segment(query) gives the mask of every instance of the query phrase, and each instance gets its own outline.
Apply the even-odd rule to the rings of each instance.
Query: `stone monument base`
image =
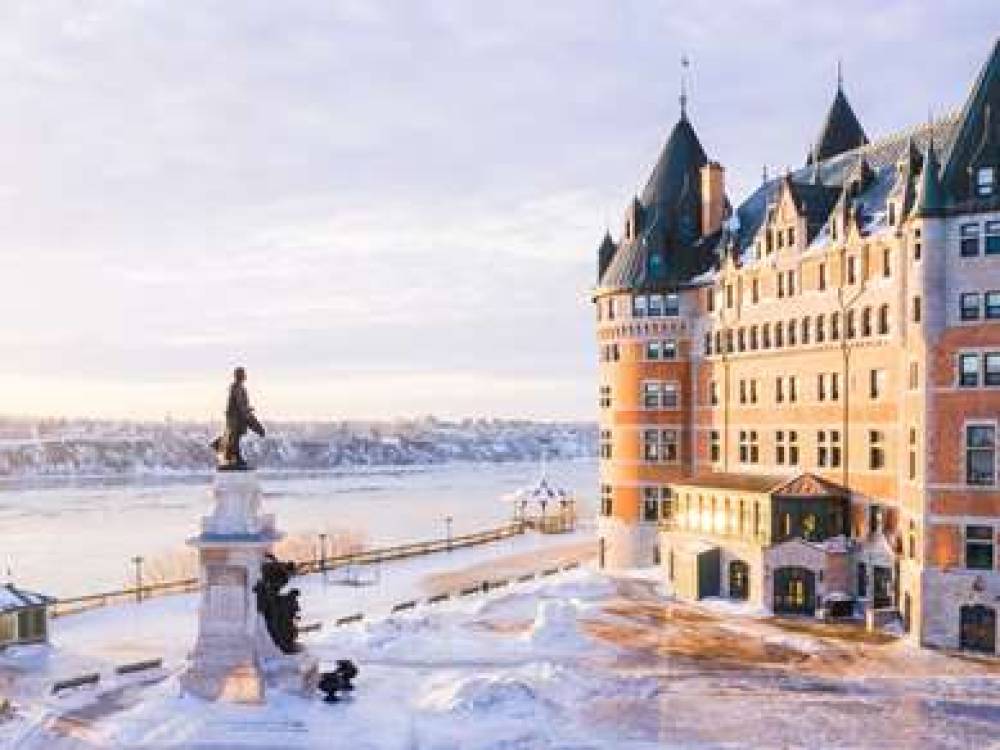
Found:
[[[284,654],[276,647],[258,610],[255,587],[260,579],[263,560],[281,536],[274,528],[273,516],[260,516],[260,488],[254,471],[217,472],[214,483],[215,507],[212,515],[202,518],[202,533],[187,542],[198,550],[201,586],[198,637],[189,659],[189,667],[180,678],[181,691],[212,701],[254,704],[264,702],[266,687],[305,694],[314,693],[318,681],[318,661],[306,653]]]

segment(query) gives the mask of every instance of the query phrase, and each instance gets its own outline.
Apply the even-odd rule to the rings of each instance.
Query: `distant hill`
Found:
[[[483,419],[448,421],[427,417],[422,419],[362,422],[270,423],[267,439],[248,438],[243,442],[246,455],[260,468],[278,470],[323,470],[349,467],[436,464],[459,461],[465,462],[539,460],[544,454],[552,459],[595,457],[597,450],[597,425],[590,423],[562,423]],[[176,422],[145,423],[63,419],[35,420],[0,418],[0,477],[17,478],[72,476],[130,476],[183,474],[210,471],[214,458],[208,444],[221,429],[218,425]]]

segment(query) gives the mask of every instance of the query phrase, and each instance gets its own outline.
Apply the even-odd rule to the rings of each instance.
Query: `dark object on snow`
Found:
[[[266,431],[256,417],[250,404],[245,386],[246,374],[244,367],[237,367],[234,371],[234,380],[230,387],[226,411],[226,427],[223,435],[212,441],[211,446],[216,453],[218,470],[250,470],[241,453],[240,440],[250,429],[263,439]]]
[[[299,593],[298,589],[292,589],[287,593],[281,593],[295,572],[294,562],[284,562],[277,560],[272,554],[267,554],[261,569],[261,577],[254,587],[258,611],[264,618],[268,633],[276,646],[285,654],[297,653],[300,649],[297,639],[299,632],[297,625],[300,609],[298,601]]]
[[[355,664],[349,660],[338,660],[335,671],[321,673],[317,688],[325,694],[324,701],[330,703],[339,701],[338,693],[349,692],[355,689],[351,681],[358,675],[358,670]]]

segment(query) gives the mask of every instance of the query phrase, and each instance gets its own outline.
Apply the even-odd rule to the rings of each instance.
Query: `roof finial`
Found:
[[[842,58],[838,58],[837,63],[837,88],[838,92],[843,92],[843,65]]]
[[[762,180],[763,184],[768,182],[768,169],[766,164],[764,164],[762,168]]]
[[[690,64],[689,59],[686,54],[682,54],[680,59],[681,69],[680,91],[679,102],[680,100],[681,117],[686,119],[686,107],[688,98],[687,89],[687,72]]]
[[[934,120],[933,105],[928,105],[928,120],[927,124],[928,134],[928,139],[929,147],[933,149],[934,143]]]

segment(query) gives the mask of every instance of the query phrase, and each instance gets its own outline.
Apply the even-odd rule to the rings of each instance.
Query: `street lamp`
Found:
[[[327,533],[319,533],[319,558],[318,567],[320,571],[325,573],[326,567],[326,547]]]
[[[135,565],[135,577],[136,599],[137,603],[141,603],[142,599],[142,565],[144,561],[144,557],[136,555],[130,561]]]
[[[446,531],[446,537],[447,551],[451,552],[452,546],[452,527],[453,517],[450,515],[445,517]]]

